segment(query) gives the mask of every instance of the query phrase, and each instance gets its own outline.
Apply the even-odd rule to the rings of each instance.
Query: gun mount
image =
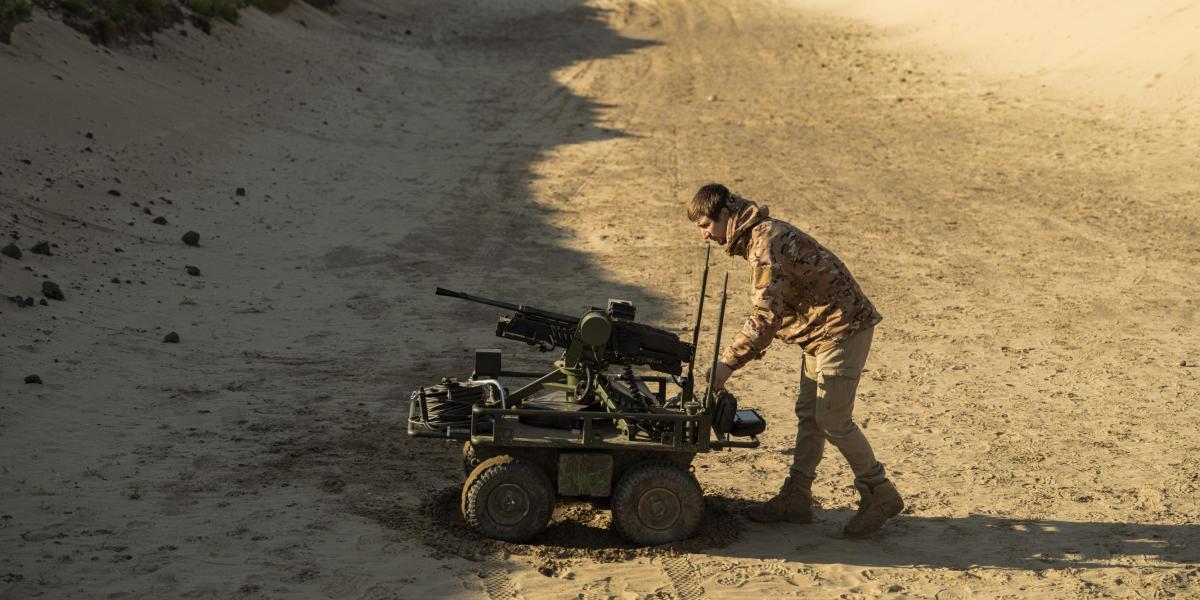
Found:
[[[569,364],[585,360],[593,369],[611,365],[645,366],[662,373],[681,375],[683,362],[693,362],[694,345],[681,341],[677,335],[661,329],[633,322],[637,310],[631,302],[610,299],[605,309],[592,307],[578,317],[458,292],[438,287],[435,294],[515,311],[512,317],[500,317],[496,331],[498,337],[524,342],[547,352],[556,348],[567,351],[570,358]]]

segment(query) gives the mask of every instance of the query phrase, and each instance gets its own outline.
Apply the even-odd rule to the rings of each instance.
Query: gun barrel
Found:
[[[439,287],[437,287],[435,293],[436,295],[456,298],[468,301],[516,311],[522,309],[519,305],[487,298],[476,296]]]
[[[436,295],[456,298],[468,301],[497,307],[525,314],[568,323],[576,322],[578,318],[536,308],[473,295],[437,287],[435,291]]]

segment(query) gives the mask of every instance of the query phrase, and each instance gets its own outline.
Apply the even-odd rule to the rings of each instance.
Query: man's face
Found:
[[[729,216],[729,209],[722,208],[716,220],[711,219],[707,216],[703,216],[694,223],[701,229],[703,239],[707,241],[711,240],[723,246],[726,242],[726,232]]]

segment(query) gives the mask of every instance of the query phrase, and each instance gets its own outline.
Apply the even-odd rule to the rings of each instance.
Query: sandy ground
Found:
[[[556,0],[375,3],[351,0],[333,17],[301,6],[275,18],[248,11],[241,26],[165,33],[154,46],[105,52],[45,18],[20,28],[0,54],[1,218],[25,256],[0,258],[0,293],[38,298],[44,278],[60,284],[66,299],[28,307],[0,305],[0,598],[387,598],[1012,597],[1185,597],[1200,594],[1200,421],[1196,319],[1199,285],[1200,129],[1183,117],[1194,97],[1143,110],[1027,78],[960,68],[962,60],[848,17],[854,10],[762,0],[625,2]],[[634,550],[609,533],[605,511],[566,505],[536,546],[503,545],[467,533],[453,509],[461,476],[455,444],[408,439],[402,432],[409,390],[469,370],[472,348],[502,346],[515,366],[541,367],[547,358],[491,337],[496,311],[434,297],[437,284],[568,311],[613,297],[637,302],[640,320],[683,332],[691,318],[703,248],[680,205],[697,185],[718,179],[806,229],[844,258],[885,316],[860,391],[859,418],[911,507],[872,539],[851,542],[836,535],[855,501],[848,470],[832,452],[820,469],[817,524],[761,527],[737,515],[747,502],[770,496],[789,463],[799,351],[779,346],[729,384],[772,422],[759,451],[701,455],[696,472],[708,495],[708,531],[675,547]],[[734,322],[745,309],[745,266],[721,255],[713,268],[732,273]],[[179,241],[188,229],[201,233],[198,248]],[[29,252],[41,240],[52,242],[52,256]]]

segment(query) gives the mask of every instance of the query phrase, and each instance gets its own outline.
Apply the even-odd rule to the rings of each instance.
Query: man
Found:
[[[843,263],[827,249],[796,227],[768,216],[768,208],[734,195],[721,184],[708,184],[699,189],[688,205],[688,218],[702,230],[703,238],[724,245],[728,254],[744,257],[752,268],[753,311],[714,369],[714,389],[721,389],[732,374],[752,360],[761,357],[775,337],[802,348],[801,385],[795,408],[799,421],[792,471],[775,497],[749,511],[750,518],[762,522],[810,523],[813,519],[811,485],[827,439],[838,449],[852,467],[861,498],[858,511],[843,528],[847,536],[864,536],[880,529],[887,520],[900,513],[905,506],[893,483],[888,480],[867,439],[851,418],[857,384],[870,348],[874,326],[882,319]]]

